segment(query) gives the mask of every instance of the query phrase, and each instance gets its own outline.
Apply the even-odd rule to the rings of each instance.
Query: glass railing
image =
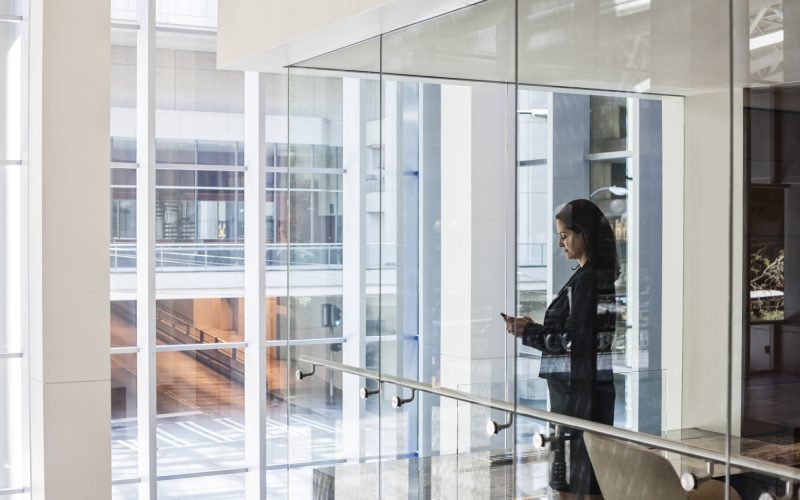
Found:
[[[453,424],[457,430],[456,446],[435,457],[416,457],[408,463],[392,458],[383,469],[390,473],[396,465],[402,468],[422,466],[432,467],[424,461],[438,461],[434,468],[446,473],[448,469],[447,460],[454,460],[456,470],[465,465],[473,472],[480,469],[480,461],[487,469],[474,477],[492,476],[492,467],[510,467],[502,474],[521,474],[523,464],[531,464],[531,473],[540,479],[526,485],[526,495],[549,494],[548,483],[552,458],[542,452],[554,443],[570,439],[570,432],[581,431],[614,443],[625,453],[635,455],[643,450],[654,453],[670,463],[675,472],[675,482],[688,491],[701,487],[708,480],[725,475],[725,464],[729,463],[737,471],[754,471],[774,477],[776,481],[797,482],[800,478],[798,469],[769,462],[761,458],[736,456],[729,457],[725,451],[726,435],[698,429],[666,431],[668,419],[663,401],[668,397],[666,370],[648,370],[614,373],[613,378],[617,390],[613,426],[549,411],[547,380],[541,379],[518,380],[516,386],[527,386],[530,393],[539,396],[538,401],[514,402],[514,384],[505,382],[460,385],[456,388],[445,387],[301,355],[297,365],[308,374],[312,368],[345,372],[377,382],[385,389],[397,388],[391,404],[396,408],[412,401],[422,393],[438,398],[455,402],[457,419]],[[651,418],[642,422],[643,409],[650,407]],[[347,474],[359,474],[357,468],[348,464]],[[514,484],[518,497],[520,483]],[[511,442],[513,434],[518,438],[516,443]]]

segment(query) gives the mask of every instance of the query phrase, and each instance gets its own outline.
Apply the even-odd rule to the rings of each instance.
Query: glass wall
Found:
[[[678,491],[685,471],[703,479],[699,489],[748,498],[783,490],[782,479],[796,478],[794,470],[771,465],[797,465],[792,284],[795,95],[793,66],[784,53],[793,11],[782,3],[710,1],[552,2],[540,0],[487,0],[290,66],[284,74],[265,75],[262,95],[245,96],[245,74],[217,69],[213,33],[215,7],[201,13],[161,0],[156,12],[155,89],[155,193],[151,198],[155,293],[136,288],[137,180],[136,71],[143,70],[130,29],[112,35],[111,259],[112,271],[112,412],[115,497],[128,498],[142,475],[138,421],[149,410],[139,407],[142,356],[152,356],[151,397],[158,497],[237,498],[254,492],[274,498],[437,496],[556,497],[558,491],[623,498],[623,489]],[[265,280],[257,294],[245,292],[244,259],[258,249],[245,243],[246,152],[259,146],[246,137],[244,113],[262,104],[265,110],[263,139]],[[246,384],[254,349],[264,358],[263,431],[251,421],[253,387]],[[156,341],[150,346],[137,341],[136,303],[152,298]],[[245,306],[265,300],[262,339],[247,342]],[[114,2],[115,20],[124,22],[136,3]],[[265,443],[258,458],[246,453],[251,439]],[[658,454],[624,442],[628,440],[675,452]]]
[[[412,464],[438,471],[422,488],[431,487],[448,469],[444,456],[481,457],[516,477],[507,495],[545,495],[557,490],[599,494],[630,480],[623,468],[591,472],[604,453],[626,452],[625,444],[601,442],[593,447],[577,429],[556,428],[540,420],[510,416],[499,408],[538,409],[560,414],[701,448],[723,464],[731,431],[729,363],[732,255],[699,251],[694,240],[709,237],[727,242],[732,154],[730,28],[717,14],[729,11],[727,2],[669,4],[660,2],[555,5],[550,2],[488,0],[295,65],[289,79],[313,70],[316,76],[346,80],[350,72],[370,70],[381,79],[381,120],[373,125],[379,168],[365,158],[359,170],[367,175],[366,210],[350,213],[347,201],[360,193],[344,189],[344,218],[378,230],[377,287],[361,295],[380,335],[380,447],[383,472],[411,457]],[[417,383],[491,401],[495,409],[411,390]],[[352,102],[344,98],[343,123],[362,117],[366,96]],[[672,461],[675,488],[681,471],[703,469],[703,463],[678,457]],[[533,445],[534,434],[561,434],[545,454]],[[721,202],[707,210],[699,190]],[[337,466],[336,473],[357,473],[359,465]],[[349,276],[347,250],[351,234],[345,232],[345,276]],[[290,106],[300,106],[304,95],[290,95]],[[521,318],[507,327],[500,313]],[[718,467],[716,476],[722,489],[728,478]],[[370,266],[360,270],[369,290]],[[342,405],[357,396],[342,390]],[[360,236],[356,243],[370,245],[369,236]],[[367,48],[379,44],[379,57]],[[370,368],[366,359],[353,366]]]

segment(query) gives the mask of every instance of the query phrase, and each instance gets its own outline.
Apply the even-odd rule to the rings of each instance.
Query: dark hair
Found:
[[[599,208],[591,201],[584,199],[577,199],[567,203],[557,214],[555,218],[563,223],[567,228],[580,234],[585,238],[589,260],[596,266],[601,269],[611,270],[615,279],[619,276],[620,268],[617,254],[615,234],[608,220]]]

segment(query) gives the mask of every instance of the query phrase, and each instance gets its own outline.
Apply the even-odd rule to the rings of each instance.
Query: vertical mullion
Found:
[[[261,73],[248,71],[245,75],[244,103],[245,147],[245,227],[244,234],[245,286],[245,339],[247,343],[245,350],[245,452],[248,471],[246,475],[246,499],[251,500],[262,500],[266,498],[266,431],[265,427],[266,411],[265,292],[265,205],[266,201],[265,140],[265,110],[264,77]]]
[[[21,35],[22,45],[22,59],[20,88],[21,112],[19,127],[21,131],[20,144],[20,159],[22,163],[20,167],[20,230],[18,234],[20,244],[19,251],[20,284],[18,289],[20,300],[18,313],[20,330],[19,347],[23,355],[21,360],[22,404],[22,468],[21,472],[24,485],[30,490],[32,484],[31,473],[31,446],[32,442],[31,425],[30,333],[29,326],[29,286],[28,282],[29,270],[29,252],[22,246],[29,241],[29,137],[29,89],[30,79],[29,75],[30,57],[30,4],[28,0],[22,0],[20,4],[20,13],[23,19]],[[21,498],[28,499],[32,497],[29,491]]]
[[[140,500],[152,500],[156,498],[157,486],[156,425],[156,360],[155,345],[156,341],[155,256],[155,32],[155,14],[156,0],[139,0],[138,5],[136,114],[137,118],[137,193],[136,202],[137,308],[137,344],[139,348],[137,359],[137,416],[138,472],[141,480],[138,496]]]

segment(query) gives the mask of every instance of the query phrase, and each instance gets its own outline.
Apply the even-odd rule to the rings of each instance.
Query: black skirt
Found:
[[[569,434],[569,473],[568,488],[564,491],[578,494],[597,495],[601,493],[596,477],[593,471],[588,453],[583,439],[582,432],[572,429],[564,429],[563,432]],[[614,419],[615,389],[613,381],[598,381],[593,386],[592,394],[587,394],[583,397],[591,398],[592,414],[592,420],[602,424],[613,425]],[[551,412],[569,415],[573,412],[569,409],[570,389],[570,382],[565,380],[548,379],[548,388],[551,404]]]

